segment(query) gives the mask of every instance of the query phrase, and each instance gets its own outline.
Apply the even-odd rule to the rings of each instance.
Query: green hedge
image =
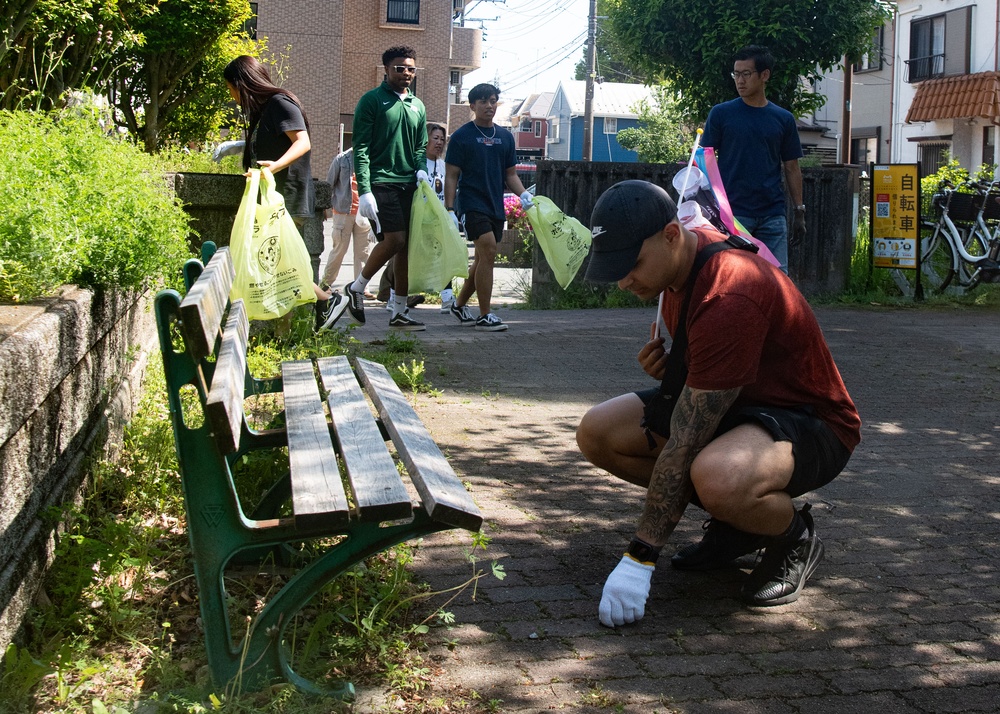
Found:
[[[0,301],[23,302],[51,294],[61,285],[69,283],[99,289],[114,287],[143,288],[164,279],[173,282],[188,254],[188,219],[164,177],[166,170],[162,162],[124,140],[107,136],[93,118],[68,114],[61,115],[25,112],[0,112],[0,154],[5,162],[0,173]]]

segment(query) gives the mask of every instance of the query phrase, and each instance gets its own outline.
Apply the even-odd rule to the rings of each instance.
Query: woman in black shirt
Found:
[[[297,97],[289,91],[276,86],[271,81],[266,67],[253,57],[244,55],[235,59],[225,67],[224,76],[230,93],[242,111],[246,141],[243,154],[243,168],[248,171],[255,165],[268,167],[275,178],[276,189],[284,197],[286,209],[293,218],[300,231],[305,219],[313,215],[315,199],[310,162],[311,144],[308,131],[308,122]],[[314,285],[316,296],[316,331],[331,327],[342,314],[348,301],[337,293],[331,294]]]

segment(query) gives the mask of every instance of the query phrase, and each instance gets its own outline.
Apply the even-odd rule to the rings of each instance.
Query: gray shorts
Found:
[[[785,408],[762,406],[747,406],[727,413],[723,418],[715,434],[715,438],[744,423],[757,423],[770,433],[774,441],[791,441],[795,464],[792,476],[784,491],[794,497],[819,488],[833,480],[845,468],[851,453],[824,422],[816,416],[814,410],[808,406]],[[635,392],[645,404],[659,392],[658,387]],[[669,428],[664,429],[661,425],[650,425],[651,430],[665,437],[669,432]]]

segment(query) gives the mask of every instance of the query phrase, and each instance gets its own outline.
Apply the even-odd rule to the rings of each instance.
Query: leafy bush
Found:
[[[53,293],[61,284],[70,283],[99,289],[113,287],[142,288],[168,276],[175,276],[189,253],[187,245],[188,219],[165,180],[163,163],[128,143],[108,138],[94,120],[70,113],[58,114],[0,112],[0,151],[5,158],[4,180],[0,184],[0,300],[27,301]]]

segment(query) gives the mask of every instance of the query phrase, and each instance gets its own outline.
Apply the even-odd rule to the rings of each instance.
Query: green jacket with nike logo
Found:
[[[359,195],[371,192],[371,184],[402,184],[415,182],[416,171],[422,168],[426,171],[426,111],[422,101],[409,92],[402,98],[384,81],[380,86],[364,94],[356,106],[353,122],[354,165]]]

